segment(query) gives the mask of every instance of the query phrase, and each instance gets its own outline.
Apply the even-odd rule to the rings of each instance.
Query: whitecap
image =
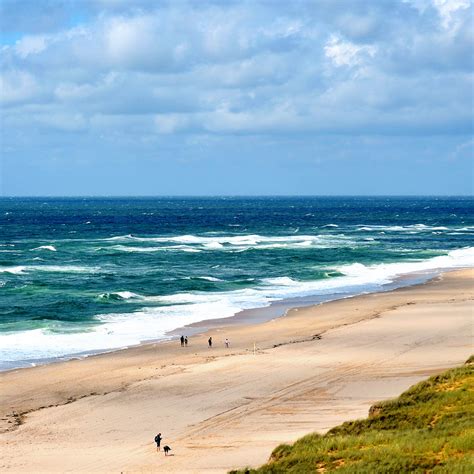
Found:
[[[121,291],[117,292],[111,292],[103,293],[99,295],[99,298],[104,299],[116,298],[117,297],[121,299],[127,300],[128,299],[138,299],[143,298],[142,296],[133,292],[127,291]]]
[[[100,267],[91,267],[81,266],[67,265],[63,266],[57,265],[39,265],[37,266],[27,266],[24,268],[28,271],[35,271],[56,272],[79,273],[94,273],[100,271]]]
[[[199,279],[205,280],[213,282],[215,282],[224,281],[220,279],[215,277],[207,276],[202,276],[200,277],[196,277]]]
[[[20,274],[32,272],[36,271],[53,272],[79,273],[83,273],[96,272],[100,270],[100,267],[88,267],[65,265],[67,266],[40,265],[25,265],[23,266],[0,267],[0,272],[16,274]]]
[[[212,241],[205,244],[204,247],[210,249],[219,249],[223,248],[223,246],[220,242],[216,241]]]
[[[363,281],[378,283],[389,283],[395,278],[401,275],[419,272],[441,269],[448,269],[470,267],[474,266],[474,247],[468,247],[450,251],[445,255],[438,256],[423,260],[400,262],[384,264],[365,265],[360,263],[340,266],[334,269],[347,276],[359,278]]]
[[[33,250],[47,250],[55,252],[58,250],[52,245],[44,245],[36,248],[30,249]]]
[[[26,267],[24,266],[13,266],[9,267],[0,267],[0,273],[20,274],[23,274],[25,271]]]
[[[291,277],[279,277],[262,279],[262,282],[268,285],[276,285],[293,286],[298,284],[298,282],[290,278]]]

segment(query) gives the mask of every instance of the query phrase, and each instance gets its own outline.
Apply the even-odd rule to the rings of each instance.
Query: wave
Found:
[[[201,250],[190,247],[184,245],[174,246],[165,246],[145,247],[133,246],[119,245],[115,245],[110,247],[101,247],[95,250],[112,250],[131,253],[140,253],[161,252],[180,251],[193,253],[197,253],[201,252]]]
[[[24,273],[24,271],[26,267],[24,266],[12,266],[8,267],[0,267],[0,273],[20,274]]]
[[[469,230],[474,229],[474,227],[452,228],[444,226],[431,226],[419,223],[421,224],[417,224],[402,226],[393,226],[362,224],[356,226],[356,231],[376,231],[403,232],[416,233],[421,232],[444,231],[449,230],[453,231],[460,230]]]
[[[0,267],[0,273],[22,274],[36,271],[51,272],[81,273],[94,273],[100,271],[100,267],[91,267],[77,266],[67,265],[63,266],[45,265],[26,265],[22,266],[18,266]]]
[[[297,242],[303,240],[313,240],[317,241],[326,238],[325,236],[311,235],[295,235],[273,236],[265,236],[254,234],[248,234],[244,235],[207,236],[186,235],[163,237],[140,237],[129,235],[112,237],[103,240],[110,241],[123,241],[128,242],[132,241],[141,242],[169,243],[192,244],[199,244],[203,245],[216,243],[234,245],[255,245],[264,242]],[[338,236],[331,236],[333,238]]]
[[[447,255],[437,256],[430,259],[406,262],[400,262],[384,264],[365,265],[360,263],[356,263],[348,265],[343,265],[334,269],[346,276],[360,278],[366,281],[371,281],[379,283],[389,283],[395,278],[402,275],[417,272],[423,272],[432,270],[461,268],[474,266],[474,247],[467,247],[461,249],[451,250]]]
[[[249,235],[215,236],[205,236],[187,235],[164,237],[139,237],[130,235],[111,237],[103,240],[124,243],[107,247],[101,247],[97,250],[113,250],[127,252],[150,252],[173,251],[193,252],[214,251],[240,252],[252,249],[258,250],[275,249],[295,249],[312,247],[317,248],[328,248],[355,247],[364,243],[358,242],[342,234],[265,236],[250,234]],[[163,245],[148,246],[130,245],[136,243],[161,244]]]
[[[134,253],[132,252],[154,252],[166,250],[166,248],[162,247],[135,247],[120,245],[117,245],[107,248],[102,247],[98,250],[108,250],[110,249],[118,251]]]
[[[391,283],[399,276],[412,273],[431,271],[441,269],[450,269],[474,266],[474,247],[450,251],[447,255],[433,257],[429,259],[416,261],[369,265],[358,263],[328,268],[331,272],[341,275],[320,280],[299,281],[287,276],[261,279],[260,286],[228,292],[207,293],[203,292],[183,293],[162,296],[148,297],[144,299],[170,305],[177,304],[198,304],[229,299],[233,302],[231,306],[248,307],[256,307],[265,306],[273,301],[286,298],[332,293],[341,291],[352,292],[362,288],[374,290],[385,284]]]
[[[101,299],[118,299],[122,300],[135,299],[141,299],[145,297],[129,291],[120,291],[118,292],[111,292],[103,293],[98,296]]]
[[[37,250],[47,250],[55,252],[58,250],[52,245],[44,245],[36,248],[31,249],[32,251]]]

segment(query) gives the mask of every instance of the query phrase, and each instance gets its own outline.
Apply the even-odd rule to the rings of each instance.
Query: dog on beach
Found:
[[[165,452],[165,456],[168,456],[169,451],[171,451],[171,448],[167,445],[166,444],[163,448],[164,452]]]

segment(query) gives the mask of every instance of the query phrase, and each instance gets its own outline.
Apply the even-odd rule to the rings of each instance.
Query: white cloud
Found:
[[[114,65],[127,64],[133,65],[138,60],[144,59],[144,56],[151,54],[153,48],[157,48],[159,40],[156,29],[153,24],[153,19],[141,16],[132,19],[118,18],[114,18],[106,24],[104,33],[105,53]]]
[[[443,28],[447,29],[457,25],[457,21],[456,17],[459,10],[465,10],[469,8],[471,4],[471,0],[433,0],[433,5],[438,11],[441,21]]]
[[[403,3],[409,4],[415,8],[421,13],[423,14],[431,8],[435,10],[440,20],[442,28],[446,30],[451,29],[456,29],[459,25],[460,15],[466,14],[461,11],[468,9],[472,6],[471,0],[403,0]]]
[[[382,111],[386,122],[406,131],[407,111],[425,110],[427,103],[440,104],[432,113],[433,123],[454,121],[469,114],[469,61],[466,53],[472,50],[472,37],[467,24],[459,21],[466,15],[465,0],[454,0],[450,3],[434,0],[445,21],[456,21],[459,35],[432,25],[437,14],[432,2],[426,8],[427,15],[421,14],[422,0],[416,0],[417,10],[401,4],[350,2],[342,9],[338,2],[322,3],[318,10],[305,6],[288,8],[281,4],[231,5],[211,4],[169,4],[154,8],[127,9],[127,2],[121,2],[120,9],[105,10],[82,25],[45,35],[27,36],[1,51],[5,72],[2,79],[2,100],[10,104],[8,112],[22,118],[26,128],[29,122],[54,127],[64,117],[70,130],[88,129],[92,134],[114,133],[139,134],[141,129],[153,134],[195,133],[286,133],[327,130],[352,133],[358,122],[377,131]],[[57,120],[35,120],[23,110],[24,104],[35,104]],[[427,128],[431,118],[426,112]],[[13,103],[20,104],[14,112]]]
[[[324,49],[326,57],[330,58],[335,66],[339,67],[342,66],[354,66],[363,64],[367,58],[375,56],[377,49],[375,46],[367,45],[357,45],[351,42],[342,40],[341,38],[336,35],[332,35],[325,45]]]
[[[15,50],[19,56],[23,59],[32,54],[37,54],[45,50],[47,46],[47,37],[43,35],[38,35],[36,36],[27,36],[17,41],[15,45]]]

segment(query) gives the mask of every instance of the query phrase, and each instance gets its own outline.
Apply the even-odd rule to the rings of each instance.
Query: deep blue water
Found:
[[[473,265],[474,203],[473,198],[383,198],[322,198],[230,198],[61,198],[0,198],[0,355],[6,367],[21,361],[58,357],[68,354],[121,347],[148,339],[165,338],[167,331],[198,320],[230,316],[243,309],[264,306],[279,299],[311,295],[329,295],[349,289],[356,292],[374,291],[405,273]]]

